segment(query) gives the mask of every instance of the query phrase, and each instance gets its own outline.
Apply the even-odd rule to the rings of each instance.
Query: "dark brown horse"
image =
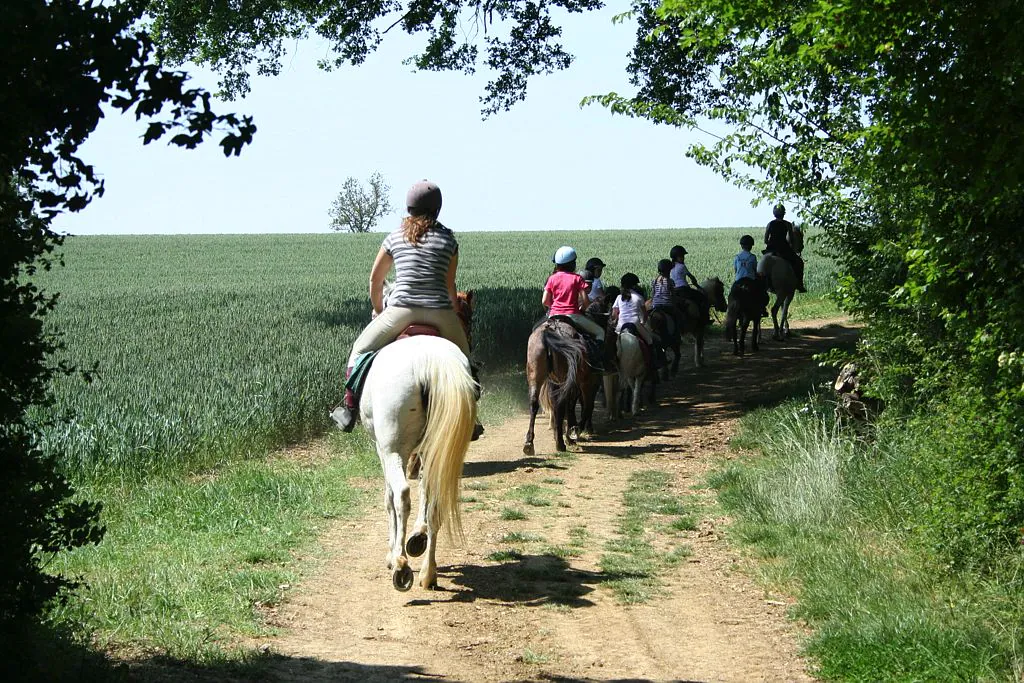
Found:
[[[701,367],[705,366],[704,355],[704,343],[706,331],[709,322],[701,307],[695,301],[680,290],[676,290],[673,300],[679,311],[682,324],[681,334],[694,336],[694,357],[695,367]],[[724,313],[727,309],[724,290],[724,285],[718,277],[713,277],[704,281],[700,288],[708,298],[711,306],[716,310]]]
[[[651,330],[659,337],[666,350],[671,350],[673,355],[671,363],[666,362],[663,368],[662,377],[666,380],[677,374],[681,357],[681,332],[677,317],[663,307],[659,307],[652,310],[648,318]]]
[[[743,278],[734,283],[729,293],[725,324],[726,330],[726,339],[734,343],[734,354],[742,357],[745,352],[746,335],[749,326],[753,322],[753,330],[751,340],[752,351],[758,351],[761,328],[761,313],[768,301],[767,293],[762,284],[748,278]]]
[[[587,361],[587,345],[580,333],[568,322],[556,319],[542,321],[533,331],[528,341],[526,373],[529,387],[530,421],[523,448],[525,455],[534,455],[535,420],[542,402],[549,413],[558,451],[567,451],[566,442],[574,444],[580,430],[592,429],[594,403],[601,376]],[[577,402],[581,403],[581,415],[578,423],[575,408]],[[614,343],[606,343],[606,351],[614,347]]]

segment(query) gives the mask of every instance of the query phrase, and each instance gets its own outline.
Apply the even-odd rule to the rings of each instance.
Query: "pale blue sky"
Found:
[[[221,105],[220,110],[253,115],[259,132],[240,157],[226,159],[214,141],[190,152],[159,143],[140,144],[144,125],[127,116],[109,115],[83,148],[83,156],[106,180],[106,194],[83,212],[58,218],[56,229],[75,234],[166,233],[329,232],[328,209],[346,176],[365,180],[373,171],[380,171],[391,186],[392,205],[402,207],[407,186],[423,177],[439,183],[445,199],[441,220],[455,231],[759,226],[771,219],[769,207],[751,208],[749,196],[683,155],[688,144],[704,135],[612,115],[599,106],[578,107],[584,95],[631,91],[624,65],[635,34],[631,25],[612,25],[611,18],[622,6],[565,19],[565,45],[577,58],[569,71],[531,79],[527,100],[507,112],[481,120],[479,99],[489,78],[484,70],[475,74],[414,72],[400,62],[420,45],[420,38],[389,34],[384,44],[363,65],[324,73],[314,63],[328,52],[314,41],[296,45],[278,78],[255,78],[250,97]],[[214,86],[213,77],[189,66],[199,85]],[[376,229],[392,228],[401,215],[396,211]]]

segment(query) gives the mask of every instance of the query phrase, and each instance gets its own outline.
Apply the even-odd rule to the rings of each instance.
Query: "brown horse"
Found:
[[[704,355],[704,342],[708,320],[701,309],[694,300],[677,288],[673,300],[679,311],[682,324],[681,335],[691,335],[694,339],[694,357],[695,367],[701,367],[705,366]],[[724,285],[718,277],[713,277],[704,281],[699,288],[708,298],[712,307],[719,312],[726,312],[727,308],[724,290]]]
[[[732,341],[734,345],[734,355],[742,357],[745,352],[745,344],[748,327],[753,323],[753,330],[751,340],[752,351],[758,351],[761,328],[761,312],[767,303],[768,298],[762,284],[748,278],[743,278],[734,283],[729,293],[725,324],[727,341]]]
[[[773,339],[780,340],[790,336],[789,313],[789,308],[795,295],[798,279],[793,267],[785,258],[770,253],[763,256],[758,265],[757,270],[758,274],[767,278],[770,291],[775,292],[776,296],[775,302],[770,309],[774,328]],[[779,314],[781,309],[781,318]]]
[[[681,357],[681,332],[676,317],[662,306],[651,310],[648,320],[651,329],[661,340],[666,350],[671,350],[673,354],[671,363],[666,362],[662,370],[662,378],[666,380],[677,374]]]
[[[525,455],[534,455],[535,420],[542,401],[549,413],[558,451],[567,451],[566,441],[574,445],[578,430],[592,429],[593,409],[601,375],[587,363],[586,344],[580,333],[568,322],[556,319],[543,321],[535,327],[528,341],[526,373],[529,387],[530,421],[523,448]],[[575,405],[581,403],[581,418],[577,424]],[[605,352],[614,347],[614,341],[609,339],[605,345]],[[612,395],[608,387],[610,378],[606,377],[606,395]]]

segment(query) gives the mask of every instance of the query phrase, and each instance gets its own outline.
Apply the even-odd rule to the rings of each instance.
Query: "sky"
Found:
[[[56,230],[72,234],[237,233],[329,233],[329,208],[347,177],[364,180],[379,171],[389,185],[393,211],[375,229],[391,229],[399,223],[408,186],[425,177],[439,184],[443,194],[441,221],[457,232],[496,230],[644,229],[678,227],[729,227],[763,225],[771,218],[769,206],[751,207],[751,196],[684,156],[686,148],[695,141],[708,141],[705,134],[613,115],[598,105],[581,108],[578,102],[588,94],[633,93],[624,67],[636,33],[632,25],[613,25],[611,18],[624,7],[606,9],[564,19],[564,45],[577,59],[567,71],[531,79],[526,100],[508,111],[483,120],[480,101],[489,73],[481,69],[476,74],[416,72],[402,63],[423,41],[394,30],[363,65],[323,72],[315,62],[330,55],[324,45],[311,40],[294,45],[278,77],[255,77],[248,97],[219,105],[216,111],[253,115],[258,132],[239,157],[225,158],[214,138],[193,151],[169,147],[164,141],[141,145],[145,123],[111,111],[82,148],[82,156],[105,180],[105,194],[82,212],[59,217]],[[216,75],[193,66],[185,66],[197,85],[216,90]]]

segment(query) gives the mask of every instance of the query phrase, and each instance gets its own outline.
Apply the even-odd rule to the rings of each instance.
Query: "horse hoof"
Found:
[[[536,453],[534,447],[532,443],[527,443],[529,444],[524,444],[523,449],[523,454],[527,456],[532,456]]]
[[[414,573],[410,566],[406,564],[393,572],[392,579],[394,588],[402,592],[409,591],[414,583]]]
[[[419,557],[425,551],[427,544],[427,533],[419,532],[410,536],[406,544],[406,550],[407,554],[413,557]]]

